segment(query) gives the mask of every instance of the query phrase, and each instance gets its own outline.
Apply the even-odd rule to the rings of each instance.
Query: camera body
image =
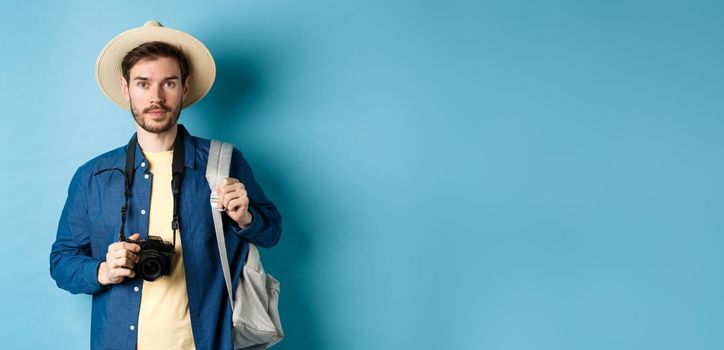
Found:
[[[140,275],[144,280],[151,281],[157,280],[163,276],[170,274],[172,264],[175,253],[174,244],[164,241],[161,237],[149,235],[147,239],[133,240],[127,239],[126,242],[137,244],[141,247],[141,251],[137,254],[140,258],[134,269],[137,275]]]

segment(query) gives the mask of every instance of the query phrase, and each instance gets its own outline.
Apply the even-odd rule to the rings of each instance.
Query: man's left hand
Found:
[[[245,187],[238,179],[232,178],[226,178],[219,181],[214,192],[218,193],[218,208],[225,208],[225,211],[229,217],[235,221],[242,228],[244,228],[251,224],[252,216],[248,209],[249,201]]]

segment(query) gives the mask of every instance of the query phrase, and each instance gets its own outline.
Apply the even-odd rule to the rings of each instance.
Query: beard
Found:
[[[134,106],[132,102],[130,102],[130,107],[133,118],[141,128],[150,133],[155,133],[157,134],[169,131],[177,122],[180,116],[181,109],[179,104],[177,108],[175,115],[173,110],[166,105],[155,105],[143,110],[141,114]],[[156,110],[160,109],[171,113],[170,117],[158,123],[152,120],[146,120],[151,118],[150,116],[146,117],[144,114],[152,110]]]

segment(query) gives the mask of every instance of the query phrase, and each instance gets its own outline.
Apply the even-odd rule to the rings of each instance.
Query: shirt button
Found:
[[[149,177],[148,173],[147,175],[146,173],[144,176],[145,179],[148,179]]]
[[[141,214],[144,215],[146,214],[146,210],[144,208],[142,211],[141,209]]]
[[[134,325],[131,325],[130,328],[131,331],[135,330],[135,329]]]
[[[141,167],[145,167],[145,164],[147,163],[143,162],[141,163]]]
[[[134,291],[137,292],[139,291],[139,289],[136,285],[136,287],[134,287]]]

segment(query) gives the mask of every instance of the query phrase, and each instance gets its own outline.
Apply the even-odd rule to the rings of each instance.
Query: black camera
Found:
[[[173,257],[175,253],[175,249],[173,244],[164,241],[161,237],[149,235],[147,239],[133,240],[127,239],[126,242],[137,244],[141,247],[141,251],[137,254],[140,258],[138,262],[133,270],[145,280],[149,281],[153,281],[157,280],[163,276],[170,274]]]

